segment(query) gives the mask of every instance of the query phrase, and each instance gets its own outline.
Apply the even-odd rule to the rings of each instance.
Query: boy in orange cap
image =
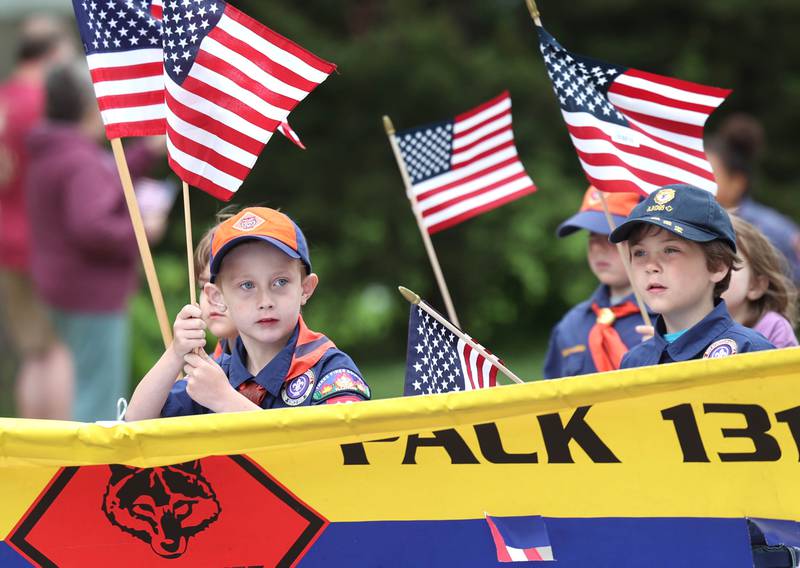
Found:
[[[288,216],[273,209],[255,207],[245,209],[219,225],[211,241],[210,281],[204,289],[210,301],[229,316],[239,333],[230,354],[223,355],[218,365],[204,351],[206,326],[198,305],[186,305],[178,315],[174,326],[175,340],[136,388],[126,415],[127,420],[217,412],[225,412],[366,400],[370,398],[370,390],[353,361],[326,337],[307,328],[300,312],[320,281],[312,271],[306,240],[299,228]],[[182,368],[186,380],[173,380]]]
[[[565,237],[583,229],[589,232],[587,251],[587,264],[601,283],[590,298],[572,308],[552,330],[545,362],[544,377],[549,379],[618,369],[623,355],[633,346],[643,341],[636,329],[643,321],[620,255],[615,246],[608,241],[610,230],[598,191],[592,185],[586,191],[580,211],[558,226],[557,237]],[[641,198],[637,193],[605,193],[607,204],[616,226],[622,223]]]

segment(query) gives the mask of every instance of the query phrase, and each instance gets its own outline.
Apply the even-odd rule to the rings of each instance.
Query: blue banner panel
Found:
[[[557,566],[561,568],[628,568],[674,568],[682,566],[712,568],[753,568],[746,519],[660,518],[545,518],[556,562],[540,566]],[[427,566],[509,566],[497,561],[496,550],[486,520],[480,519],[451,521],[400,521],[331,523],[299,563],[302,568],[338,566],[377,566],[386,567]]]

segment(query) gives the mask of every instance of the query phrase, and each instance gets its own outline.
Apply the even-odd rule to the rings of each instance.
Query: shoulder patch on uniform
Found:
[[[352,393],[357,394],[367,399],[371,399],[371,392],[369,387],[364,380],[353,371],[346,368],[341,368],[332,371],[324,375],[318,383],[312,397],[312,402],[317,403],[321,402],[333,396],[345,393]]]
[[[703,358],[721,358],[737,354],[737,343],[732,339],[725,338],[714,342],[708,347],[703,356]]]
[[[280,393],[283,402],[289,406],[299,406],[306,400],[313,391],[315,380],[315,376],[314,371],[310,370],[305,373],[286,382],[282,385]]]

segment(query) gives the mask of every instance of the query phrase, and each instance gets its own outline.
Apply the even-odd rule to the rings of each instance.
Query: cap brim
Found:
[[[300,254],[284,243],[279,240],[272,237],[257,235],[249,235],[235,238],[227,243],[213,256],[210,268],[211,282],[214,282],[219,271],[223,259],[226,253],[232,248],[237,245],[247,241],[253,241],[258,240],[268,242],[283,252],[288,256],[295,259],[302,259]]]
[[[610,243],[619,243],[628,240],[631,234],[639,224],[650,224],[669,231],[682,238],[696,242],[708,242],[717,239],[722,240],[731,245],[734,251],[736,250],[734,243],[716,233],[711,232],[688,223],[682,222],[676,224],[672,220],[648,217],[629,219],[617,227],[609,236]]]
[[[583,229],[595,233],[608,235],[611,231],[604,213],[595,211],[583,211],[574,215],[558,226],[556,233],[557,237],[565,237],[578,231]],[[627,218],[615,215],[611,215],[615,225],[621,225]]]

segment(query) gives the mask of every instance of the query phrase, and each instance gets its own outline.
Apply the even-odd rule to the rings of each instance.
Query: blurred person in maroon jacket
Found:
[[[32,274],[37,291],[50,309],[57,331],[67,341],[75,363],[76,393],[73,417],[77,420],[88,421],[114,418],[116,400],[127,393],[130,355],[127,309],[129,299],[137,288],[139,259],[134,233],[113,157],[103,146],[104,131],[86,62],[82,61],[53,67],[46,79],[45,122],[33,131],[28,141],[30,160],[27,193],[32,239]],[[165,149],[164,138],[151,138],[132,143],[126,152],[129,168],[134,178],[145,171]]]
[[[28,165],[25,139],[30,131],[41,119],[44,103],[44,76],[49,65],[68,59],[73,53],[73,47],[65,31],[58,21],[46,16],[34,16],[22,22],[16,55],[16,64],[9,78],[0,85],[0,296],[4,310],[4,325],[19,359],[19,367],[15,382],[17,414],[27,418],[69,419],[71,412],[73,381],[70,354],[64,343],[56,337],[45,309],[34,293],[30,277],[30,243],[28,218],[25,208],[24,188]]]

